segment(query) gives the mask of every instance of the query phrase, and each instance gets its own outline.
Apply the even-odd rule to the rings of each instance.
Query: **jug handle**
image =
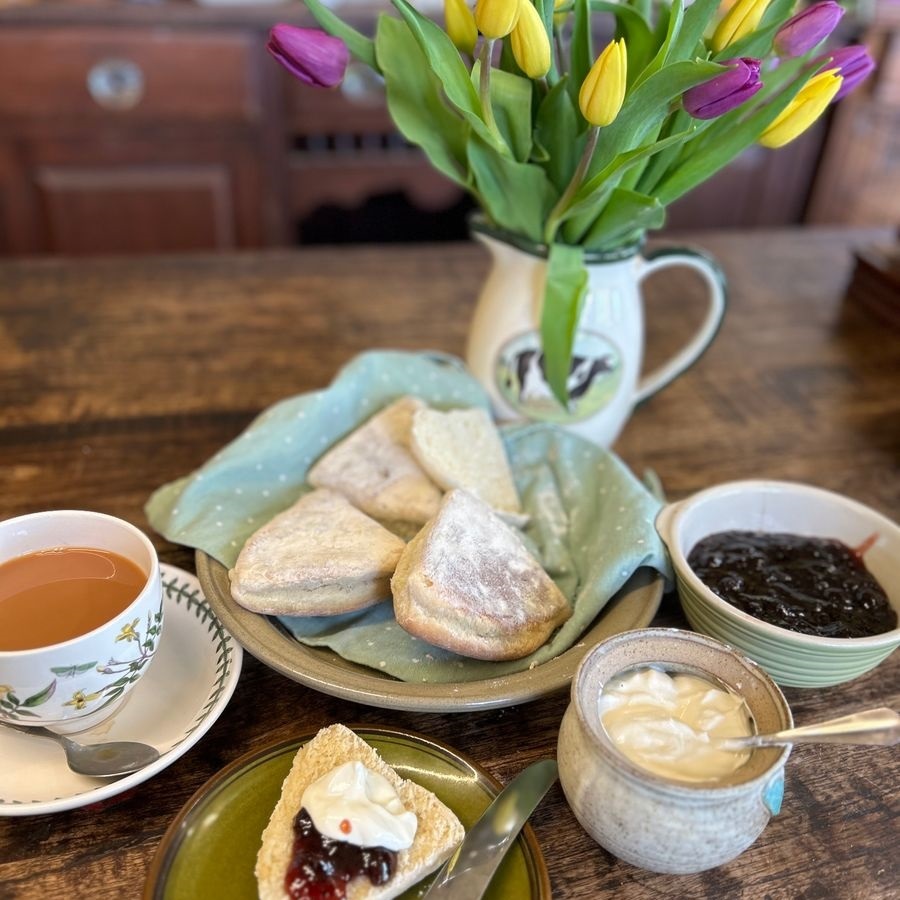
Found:
[[[665,248],[649,252],[641,261],[638,276],[638,284],[653,273],[667,267],[684,266],[694,270],[702,276],[708,289],[708,305],[705,317],[698,330],[687,344],[670,359],[642,377],[637,386],[635,403],[642,402],[664,387],[689,368],[702,354],[713,340],[721,324],[727,304],[726,284],[724,273],[711,257],[689,248]]]

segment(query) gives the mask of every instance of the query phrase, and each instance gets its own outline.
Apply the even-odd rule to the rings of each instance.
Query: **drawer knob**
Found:
[[[132,61],[125,59],[107,59],[99,62],[90,69],[87,76],[87,85],[90,95],[98,105],[104,109],[114,111],[123,111],[132,109],[137,106],[143,96],[144,86],[144,77],[141,68]]]

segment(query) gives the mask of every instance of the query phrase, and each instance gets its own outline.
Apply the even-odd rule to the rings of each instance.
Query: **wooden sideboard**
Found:
[[[302,3],[205,6],[186,0],[134,3],[110,0],[40,0],[0,8],[0,255],[130,253],[267,247],[319,241],[462,238],[467,199],[397,135],[387,114],[380,85],[369,69],[353,63],[341,88],[325,91],[308,88],[288,76],[265,52],[266,33],[275,21],[313,25]],[[796,224],[807,219],[889,225],[900,220],[900,174],[888,167],[899,132],[900,64],[883,65],[884,75],[814,131],[778,153],[754,147],[732,166],[672,207],[668,223],[674,227],[721,227]],[[874,35],[877,50],[893,61],[900,25],[891,21]],[[371,30],[378,7],[347,3],[341,12],[363,30]],[[863,160],[852,142],[862,126],[868,137]]]

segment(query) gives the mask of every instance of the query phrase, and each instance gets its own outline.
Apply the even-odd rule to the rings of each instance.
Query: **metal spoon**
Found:
[[[742,750],[755,747],[811,742],[880,745],[891,745],[900,741],[900,715],[891,709],[882,707],[853,714],[819,723],[781,731],[775,733],[722,739],[719,746],[727,750]]]
[[[64,749],[68,766],[75,773],[97,778],[116,778],[139,770],[156,761],[160,755],[156,748],[139,742],[121,741],[83,745],[43,727],[24,726],[3,721],[2,725],[23,733],[39,737],[49,738],[61,744]]]

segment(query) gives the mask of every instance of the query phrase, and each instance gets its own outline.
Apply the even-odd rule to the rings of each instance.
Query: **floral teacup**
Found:
[[[0,650],[0,723],[6,721],[20,725],[49,727],[61,733],[89,729],[113,714],[146,671],[159,645],[163,622],[162,591],[158,559],[152,543],[141,531],[121,519],[90,511],[58,510],[26,515],[0,523],[0,564],[40,551],[77,547],[113,552],[135,564],[145,578],[135,597],[119,612],[92,629],[67,640],[28,649]]]

